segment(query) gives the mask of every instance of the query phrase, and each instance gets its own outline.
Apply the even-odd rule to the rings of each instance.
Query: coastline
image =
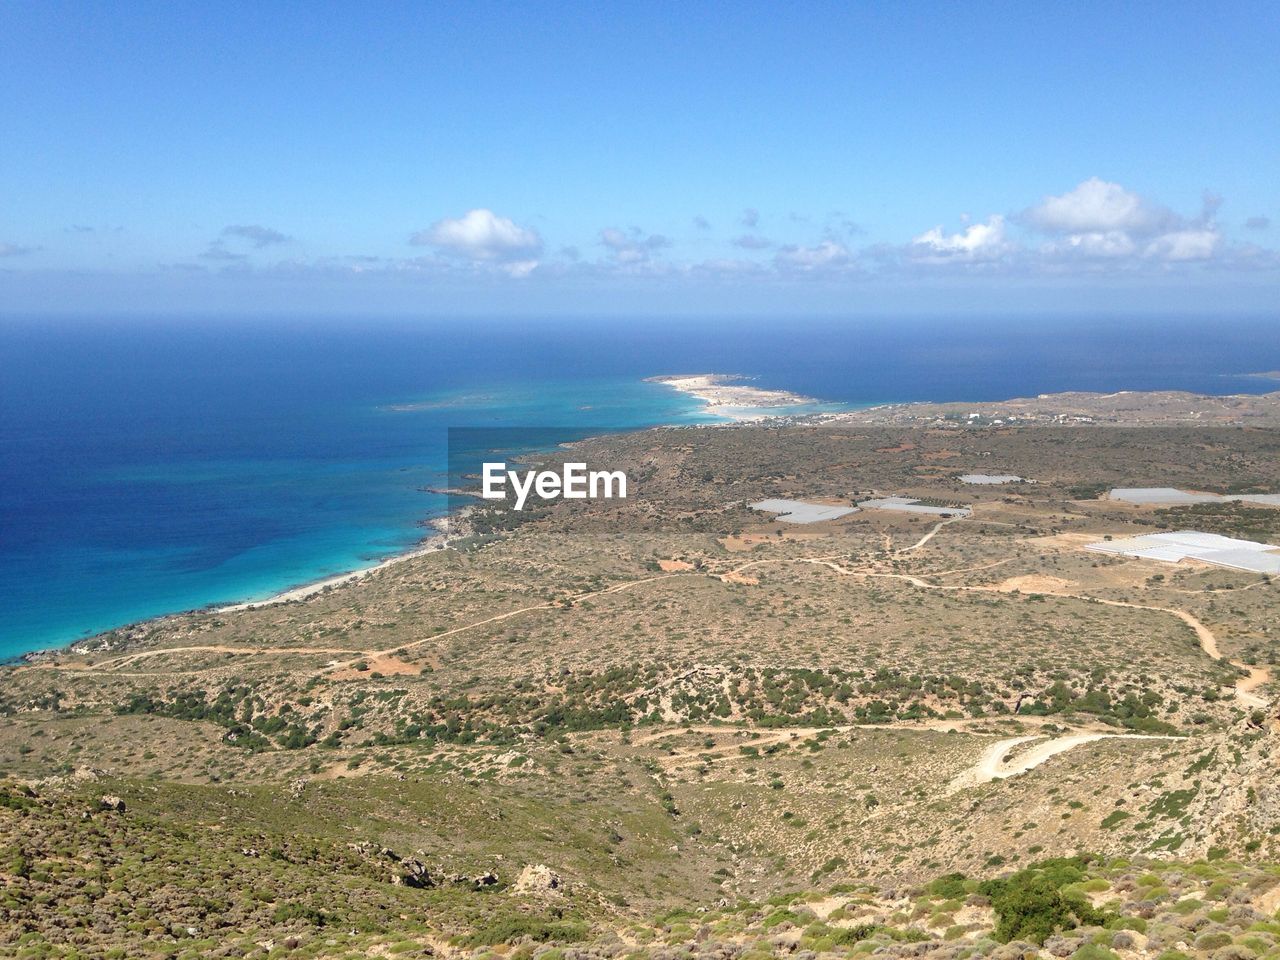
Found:
[[[468,532],[465,524],[466,506],[421,522],[435,528],[436,532],[406,550],[365,566],[294,585],[264,597],[176,610],[132,621],[63,643],[15,654],[1,662],[34,663],[52,656],[100,651],[104,636],[179,616],[202,613],[232,613],[306,600],[334,587],[361,580],[384,568],[448,548],[452,541]],[[720,423],[708,423],[703,426],[728,426],[796,415],[795,407],[822,402],[789,391],[764,389],[740,383],[746,377],[726,374],[695,374],[691,375],[665,375],[643,378],[642,382],[662,384],[699,401],[706,414],[722,418]],[[686,426],[679,423],[664,422],[652,424],[645,429]],[[449,494],[461,494],[467,491],[448,490]],[[571,444],[590,438],[581,438]]]
[[[643,382],[660,383],[702,401],[707,411],[736,422],[757,422],[767,419],[789,416],[787,414],[766,412],[798,405],[818,404],[822,401],[785,390],[770,390],[737,383],[747,377],[731,374],[696,374],[692,375],[663,375],[645,378]],[[307,599],[332,587],[359,580],[386,567],[448,548],[451,536],[449,524],[464,521],[469,508],[465,507],[428,522],[439,531],[411,550],[385,559],[367,567],[345,572],[287,589],[264,599],[238,602],[211,608],[213,613],[230,613]],[[476,492],[464,489],[444,488],[429,491],[451,495],[476,497]],[[561,448],[569,448],[596,438],[586,437],[557,444]],[[687,426],[681,424],[659,423],[644,429],[657,429]]]
[[[1174,391],[1125,391],[1109,394],[1067,392],[979,404],[908,401],[816,413],[805,408],[825,402],[787,391],[764,389],[737,382],[747,378],[726,374],[685,374],[644,377],[644,382],[659,384],[702,402],[705,413],[723,418],[718,422],[696,424],[703,427],[727,427],[772,420],[782,423],[856,423],[905,426],[927,422],[948,426],[1032,425],[1040,423],[1160,425],[1194,423],[1198,425],[1266,425],[1280,421],[1280,392],[1256,395],[1208,395]],[[408,549],[371,564],[295,585],[260,599],[185,608],[142,618],[86,636],[5,657],[0,663],[31,663],[62,654],[81,654],[102,649],[105,637],[178,616],[203,613],[230,613],[309,599],[335,586],[361,580],[383,568],[448,548],[452,541],[470,532],[464,521],[469,508],[463,505],[439,517],[418,521],[437,530]],[[1131,405],[1140,396],[1151,408],[1144,417],[1136,415]],[[663,422],[640,429],[687,428],[692,424]],[[592,437],[556,444],[569,448]],[[447,490],[451,494],[465,494],[464,490]],[[1205,406],[1216,415],[1205,416]],[[1122,401],[1123,410],[1111,409]]]
[[[332,587],[359,580],[385,568],[449,548],[450,538],[457,535],[448,529],[452,523],[462,521],[466,514],[466,507],[454,514],[432,519],[426,522],[438,532],[422,540],[419,545],[407,551],[386,558],[372,565],[348,571],[290,588],[260,600],[251,600],[207,608],[210,613],[229,613],[276,605],[305,599],[319,594]]]
[[[748,378],[742,375],[702,373],[694,374],[661,375],[645,378],[645,382],[658,383],[702,401],[708,413],[736,422],[756,422],[778,416],[787,416],[786,408],[802,405],[820,404],[822,401],[785,390],[773,390],[751,386],[740,382]]]
[[[33,664],[58,655],[100,652],[104,649],[102,637],[187,615],[230,613],[271,606],[307,599],[333,587],[362,579],[387,567],[449,548],[451,541],[470,532],[464,522],[468,510],[464,506],[455,513],[422,521],[437,531],[407,550],[366,566],[295,585],[261,599],[240,601],[224,604],[212,604],[158,614],[105,629],[89,636],[0,658],[0,666]]]

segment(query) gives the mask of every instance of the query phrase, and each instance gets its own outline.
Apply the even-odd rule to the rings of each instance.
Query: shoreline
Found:
[[[308,599],[336,586],[351,584],[385,568],[449,548],[452,539],[467,533],[465,525],[459,530],[448,530],[466,517],[467,507],[422,522],[435,528],[435,532],[409,549],[371,564],[298,584],[257,600],[237,600],[231,603],[212,604],[146,617],[56,645],[16,654],[0,663],[36,663],[56,655],[99,652],[104,635],[133,629],[149,623],[200,613],[236,613]],[[646,376],[643,383],[658,383],[703,402],[704,412],[724,418],[723,426],[795,416],[787,408],[822,402],[787,390],[769,390],[740,383],[747,376],[736,374],[679,374],[673,375]],[[661,422],[642,429],[681,428],[688,425]],[[463,494],[462,490],[446,490],[450,494]],[[580,443],[592,438],[581,438],[568,443]]]
[[[774,417],[789,416],[784,412],[774,413],[766,412],[801,405],[818,404],[822,401],[786,390],[774,390],[751,386],[740,382],[749,378],[744,375],[701,373],[693,374],[661,375],[645,378],[645,382],[658,383],[699,400],[703,403],[707,412],[735,422],[757,422]]]
[[[109,628],[59,644],[15,654],[0,660],[0,665],[36,663],[58,655],[81,655],[99,651],[104,636],[176,617],[197,614],[235,613],[309,599],[331,588],[361,580],[387,567],[449,548],[450,540],[466,535],[466,527],[450,531],[449,526],[464,520],[469,508],[462,507],[441,516],[419,522],[435,528],[437,532],[421,540],[411,548],[368,565],[294,585],[260,599],[214,604],[157,614]],[[641,381],[661,384],[700,401],[706,413],[723,418],[723,422],[703,424],[699,426],[727,426],[776,419],[783,420],[798,415],[787,408],[822,403],[817,399],[784,390],[771,390],[743,384],[744,375],[703,373],[646,377]],[[690,424],[664,422],[638,429],[685,428]],[[563,448],[595,438],[585,437],[555,445]],[[462,490],[442,490],[451,495],[474,495]]]
[[[840,411],[811,412],[799,408],[824,402],[790,391],[759,388],[738,382],[748,378],[740,375],[705,373],[651,376],[643,381],[662,385],[701,401],[706,413],[724,418],[720,423],[704,423],[697,426],[727,426],[775,420],[779,422],[855,422],[898,426],[918,424],[958,409],[988,408],[988,415],[1006,416],[1011,425],[1061,421],[1064,413],[1056,408],[1066,406],[1068,415],[1082,412],[1070,409],[1079,402],[1143,396],[1155,400],[1263,403],[1271,400],[1280,415],[1280,394],[1211,396],[1174,391],[1140,391],[1117,394],[1062,393],[981,403],[942,403],[931,401],[894,402]],[[308,599],[332,587],[360,580],[386,567],[448,548],[451,540],[466,534],[466,529],[447,529],[465,517],[466,507],[420,522],[435,527],[437,532],[417,542],[412,548],[366,566],[292,586],[261,599],[209,605],[154,615],[54,645],[14,654],[1,660],[0,664],[36,662],[60,654],[84,654],[89,646],[100,647],[104,636],[177,616],[205,613],[231,613]],[[1107,418],[1090,409],[1091,417],[1067,416],[1070,421],[1107,422]],[[687,428],[689,423],[658,423],[642,429]],[[589,437],[556,445],[563,447],[586,441]],[[1180,418],[1169,418],[1163,422],[1185,422]],[[1051,410],[1034,410],[1043,404]]]
[[[378,571],[405,561],[448,549],[450,540],[453,535],[447,528],[453,521],[464,519],[466,510],[464,507],[456,516],[445,516],[425,521],[438,531],[421,541],[412,549],[388,557],[369,566],[336,574],[286,589],[263,599],[243,601],[188,612],[230,613],[276,605],[309,598],[319,594],[332,587],[363,579]]]
[[[754,422],[788,415],[751,412],[818,403],[822,401],[784,390],[770,390],[737,383],[747,377],[734,374],[698,374],[694,375],[666,375],[644,378],[644,382],[660,383],[702,401],[708,411],[720,408],[717,414],[736,422]],[[360,580],[384,568],[448,548],[452,534],[448,529],[450,524],[464,519],[469,508],[463,507],[450,514],[424,521],[438,531],[412,549],[386,558],[369,566],[347,571],[286,589],[263,599],[243,601],[188,612],[232,613],[307,599],[333,587]],[[463,489],[432,489],[428,492],[475,497],[476,492]],[[556,444],[560,448],[568,448],[598,438],[590,436]],[[660,429],[688,426],[683,424],[659,423],[643,429]]]
[[[451,541],[468,533],[464,524],[458,530],[449,530],[450,525],[464,520],[467,512],[465,506],[455,513],[423,520],[419,523],[435,528],[436,532],[420,540],[411,548],[368,565],[295,585],[263,598],[222,604],[212,604],[148,616],[61,644],[18,653],[0,660],[0,667],[38,663],[51,657],[64,654],[82,655],[101,651],[101,638],[109,634],[136,629],[144,625],[187,615],[231,613],[284,604],[313,597],[332,587],[360,580],[387,567],[449,548]],[[82,645],[99,644],[93,649],[82,649]]]

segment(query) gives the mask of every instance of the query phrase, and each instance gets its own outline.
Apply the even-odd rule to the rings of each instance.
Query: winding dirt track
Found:
[[[1181,620],[1193,630],[1204,653],[1213,660],[1226,662],[1246,672],[1247,676],[1237,680],[1234,685],[1235,696],[1243,703],[1251,707],[1266,708],[1270,702],[1251,691],[1271,680],[1270,670],[1266,668],[1226,659],[1219,649],[1216,636],[1209,627],[1188,611],[1175,608],[1134,603],[1060,591],[1038,590],[1036,594],[1097,603],[1110,606],[1162,613],[1176,617]],[[919,588],[956,592],[993,593],[1007,593],[999,586],[984,586],[936,584],[915,575],[846,568],[828,556],[812,558],[785,558],[755,561],[754,564],[775,563],[805,563],[824,566],[841,575],[850,576],[901,580]]]
[[[976,762],[956,776],[946,787],[946,794],[1026,773],[1056,756],[1082,746],[1105,739],[1131,740],[1182,740],[1182,737],[1098,732],[1083,732],[1054,738],[1041,734],[1031,734],[998,740],[987,747]],[[697,747],[680,751],[658,761],[666,772],[737,754],[744,745],[758,749],[815,735],[821,731],[854,732],[869,730],[902,730],[899,724],[861,724],[803,728],[784,728],[764,734],[753,740],[735,740],[710,747]],[[743,728],[708,725],[694,725],[684,728],[691,732],[714,735],[741,733]],[[965,721],[933,721],[911,728],[917,730],[947,730],[959,732]],[[651,733],[634,741],[638,746],[671,736],[670,729]],[[1015,757],[1009,758],[1009,753],[1020,745],[1036,741],[1045,741]]]
[[[210,645],[175,647],[136,652],[91,666],[71,663],[36,664],[22,669],[68,669],[83,673],[114,672],[145,659],[174,653],[201,652],[252,655],[330,654],[347,657],[346,661],[336,661],[330,666],[339,668],[367,657],[390,656],[489,624],[499,622],[528,613],[558,609],[559,603],[544,602],[509,611],[387,649],[355,650],[331,648],[247,648]],[[1181,620],[1195,632],[1203,652],[1213,660],[1227,662],[1247,673],[1234,684],[1236,698],[1250,707],[1265,708],[1269,702],[1252,691],[1271,680],[1269,669],[1226,659],[1220,652],[1215,634],[1194,615],[1184,610],[1054,591],[1036,591],[1041,594],[1171,615]],[[738,576],[750,568],[770,564],[811,564],[825,567],[842,576],[893,579],[904,581],[922,589],[958,592],[1004,593],[1000,586],[982,586],[938,584],[914,575],[843,566],[838,561],[845,553],[805,558],[763,558],[746,562],[725,573],[712,574],[721,578]],[[700,576],[696,573],[672,572],[663,575],[628,581],[567,598],[570,604],[597,597],[622,592],[651,583],[681,577]],[[971,518],[966,516],[954,516],[939,522],[912,545],[891,552],[894,557],[923,548],[944,526]],[[937,576],[964,571],[955,570],[931,574]]]
[[[969,514],[963,514],[948,518],[938,523],[917,541],[909,546],[895,551],[895,555],[899,555],[911,552],[924,546],[945,526],[968,518]]]
[[[287,647],[231,647],[223,645],[200,645],[160,648],[132,653],[93,665],[60,662],[28,665],[18,669],[73,670],[79,673],[113,673],[140,660],[177,653],[222,653],[244,655],[330,654],[347,657],[346,661],[334,661],[329,667],[339,668],[362,659],[392,656],[421,645],[433,642],[488,624],[498,622],[529,612],[558,609],[559,604],[545,602],[520,608],[467,624],[411,642],[384,649],[355,650],[347,648]],[[567,598],[570,604],[597,597],[622,592],[649,583],[688,574],[672,573],[613,585],[603,589],[580,594]],[[162,671],[167,674],[180,671]],[[186,673],[204,671],[181,671]]]
[[[1042,735],[1021,736],[998,741],[985,750],[976,764],[963,772],[952,781],[948,788],[949,793],[976,786],[998,779],[1004,779],[1024,773],[1042,764],[1053,757],[1083,745],[1105,739],[1140,740],[1176,740],[1182,738],[1165,736],[1101,733],[1081,733],[1050,739],[1012,759],[1006,759],[1009,752],[1021,744],[1044,739]]]
[[[131,653],[92,665],[69,663],[34,664],[20,669],[64,669],[82,673],[102,672],[116,673],[145,659],[180,653],[212,653],[265,656],[325,654],[346,658],[330,662],[329,668],[340,669],[361,659],[391,656],[471,630],[532,612],[559,610],[561,603],[544,602],[515,609],[388,649],[372,650],[308,647],[233,647],[218,645],[172,647]],[[1090,732],[1047,739],[1042,735],[1027,735],[999,740],[985,749],[976,763],[956,776],[946,788],[947,794],[1025,773],[1060,754],[1103,739],[1160,740],[1179,738],[1143,735]],[[1252,691],[1271,680],[1269,669],[1225,659],[1212,630],[1187,610],[1047,590],[1036,593],[1175,616],[1194,631],[1203,653],[1215,661],[1227,661],[1248,674],[1235,682],[1235,693],[1240,702],[1252,707],[1267,707],[1268,701]],[[956,592],[1008,593],[996,584],[979,586],[939,584],[914,575],[864,568],[848,568],[839,563],[845,553],[807,558],[761,558],[712,576],[734,577],[751,568],[771,564],[808,564],[824,567],[841,576],[894,579],[925,589]],[[700,575],[692,572],[675,572],[630,581],[566,598],[569,604],[605,595],[624,592],[653,582]],[[738,743],[675,755],[666,762],[667,767],[703,762],[704,757],[738,752]],[[940,521],[912,545],[895,550],[885,545],[892,558],[924,548],[946,525],[968,518],[959,516]],[[789,739],[803,731],[788,729],[774,732],[751,742],[758,747]],[[934,577],[980,569],[1008,562],[1004,560],[978,567],[932,573]],[[1008,753],[1025,744],[1045,740],[1013,758]]]

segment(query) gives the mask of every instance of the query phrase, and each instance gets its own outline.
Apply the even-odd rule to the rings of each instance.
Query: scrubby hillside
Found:
[[[0,672],[2,930],[11,954],[105,956],[367,955],[476,952],[730,957],[794,952],[1013,957],[1035,950],[1092,960],[1176,951],[1234,960],[1271,953],[1273,864],[1280,863],[1280,796],[1273,775],[1280,736],[1270,699],[1277,589],[1266,577],[1190,563],[1175,566],[1085,552],[1085,543],[1194,521],[1272,529],[1270,516],[1176,513],[1098,499],[1109,484],[1263,484],[1278,442],[1269,430],[752,428],[667,430],[589,441],[572,454],[626,465],[642,495],[584,512],[565,505],[518,516],[491,506],[472,513],[473,532],[442,549],[301,600],[246,609],[187,613],[113,632]],[[904,494],[973,508],[971,516],[925,517],[869,509],[809,526],[783,524],[747,506],[761,496],[851,503],[871,494]],[[1035,479],[1002,487],[967,487],[955,478],[974,469]]]

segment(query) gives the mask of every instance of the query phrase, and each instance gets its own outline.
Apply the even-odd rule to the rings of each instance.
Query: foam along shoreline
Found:
[[[699,374],[658,376],[646,378],[647,382],[660,383],[702,401],[712,413],[732,420],[742,422],[757,421],[771,417],[791,415],[787,407],[819,403],[816,399],[783,390],[772,390],[751,386],[741,382],[745,376],[703,373]]]
[[[422,545],[406,552],[394,555],[370,566],[338,574],[292,588],[260,600],[245,601],[211,608],[213,613],[229,613],[308,599],[330,588],[362,579],[382,569],[447,548],[449,540],[447,529],[449,522],[457,517],[446,517],[431,521],[439,532],[423,541]]]

